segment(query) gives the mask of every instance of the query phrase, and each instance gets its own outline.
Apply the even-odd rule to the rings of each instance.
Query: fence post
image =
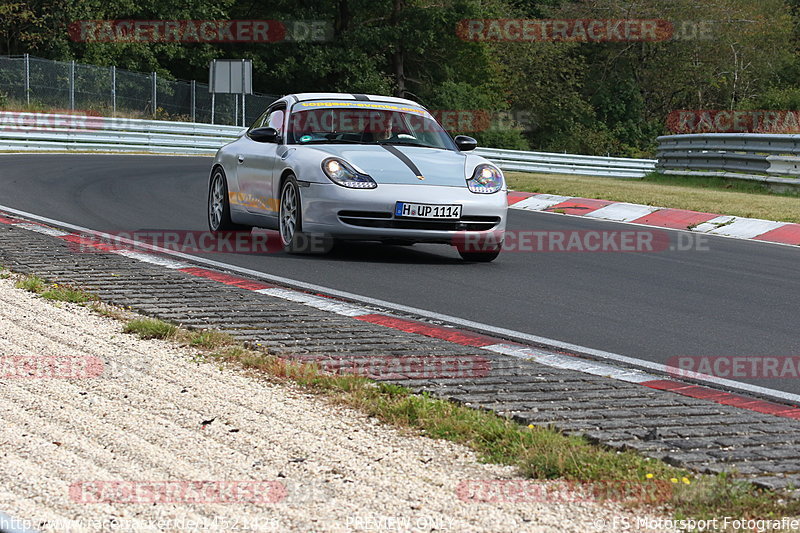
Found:
[[[241,67],[242,77],[241,81],[242,87],[242,127],[245,127],[245,121],[246,123],[245,114],[245,77],[246,79],[245,72],[245,66],[246,60],[242,58],[242,69]]]
[[[191,79],[191,121],[196,123],[196,81]]]
[[[111,65],[111,86],[112,108],[112,116],[116,117],[115,116],[116,112],[116,67]]]
[[[152,113],[154,117],[156,116],[157,102],[157,73],[153,71],[152,76]]]
[[[234,120],[234,125],[238,126],[239,125],[238,121],[239,115],[239,102],[238,97],[234,96],[235,103]]]
[[[71,60],[69,68],[69,102],[70,110],[74,112],[75,104],[75,60]]]
[[[24,56],[24,66],[25,74],[24,85],[26,97],[26,105],[30,107],[30,65],[29,54],[25,53]]]

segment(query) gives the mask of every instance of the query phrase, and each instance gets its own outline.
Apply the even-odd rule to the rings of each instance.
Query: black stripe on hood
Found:
[[[424,177],[419,169],[412,160],[395,146],[385,144],[381,144],[382,147],[394,155],[404,163],[414,174],[420,180],[424,179]]]

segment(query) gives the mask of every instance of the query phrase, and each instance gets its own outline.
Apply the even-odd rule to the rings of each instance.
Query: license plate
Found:
[[[439,219],[460,219],[462,205],[447,205],[425,204],[402,202],[397,202],[395,209],[395,217],[414,218]]]

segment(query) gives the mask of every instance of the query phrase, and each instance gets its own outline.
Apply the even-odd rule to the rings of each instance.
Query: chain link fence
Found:
[[[79,110],[105,116],[126,116],[134,118],[156,118],[228,125],[250,125],[277,96],[262,94],[245,95],[243,103],[241,94],[209,94],[209,85],[194,81],[168,80],[153,73],[139,73],[113,67],[106,67],[70,62],[61,62],[26,56],[0,56],[0,108],[19,110]]]

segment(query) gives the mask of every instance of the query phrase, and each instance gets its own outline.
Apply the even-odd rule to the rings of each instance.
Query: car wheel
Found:
[[[471,262],[490,262],[495,260],[500,254],[500,249],[495,250],[482,252],[466,252],[459,249],[459,254],[464,261]]]
[[[279,211],[279,233],[284,250],[289,253],[305,254],[310,253],[325,253],[330,251],[332,239],[323,235],[307,234],[302,231],[302,201],[299,187],[294,176],[289,175],[285,180],[281,189]]]
[[[486,236],[478,237],[473,236],[468,238],[466,234],[457,236],[453,243],[462,259],[469,262],[490,262],[495,260],[499,255],[503,247],[503,240],[497,233],[493,233]]]
[[[247,230],[251,229],[250,227],[236,224],[231,221],[227,182],[224,172],[221,167],[216,167],[213,172],[209,187],[208,204],[208,223],[210,231],[214,233],[225,231],[242,230]]]

